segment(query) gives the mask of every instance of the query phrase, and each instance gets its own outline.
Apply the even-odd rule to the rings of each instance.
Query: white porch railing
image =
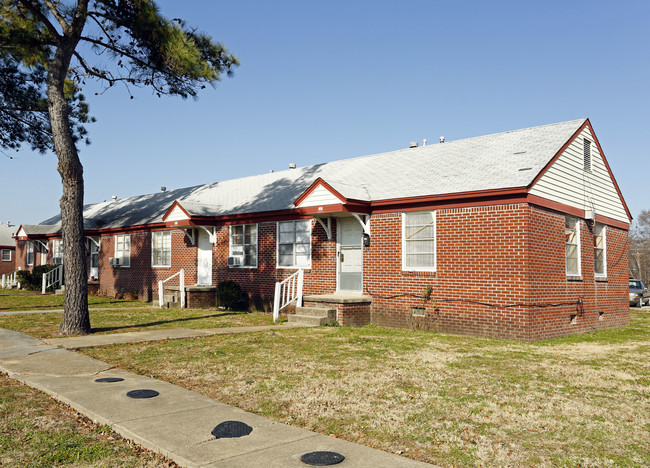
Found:
[[[46,293],[47,288],[57,285],[57,284],[62,285],[64,276],[63,273],[63,265],[59,265],[59,266],[48,272],[42,275],[42,294]]]
[[[184,269],[181,269],[180,271],[166,279],[158,282],[158,295],[159,307],[163,308],[164,300],[164,283],[168,281],[177,276],[179,276],[180,298],[181,304],[181,308],[185,308],[186,297],[185,284]]]
[[[7,274],[3,274],[1,278],[1,285],[2,289],[6,289],[11,288],[17,284],[16,277],[16,272],[14,271],[13,273]]]
[[[302,268],[281,282],[276,282],[275,285],[274,304],[273,311],[273,320],[277,321],[279,317],[279,311],[283,308],[291,303],[295,300],[297,300],[297,306],[302,308],[302,297],[304,277],[304,271]]]

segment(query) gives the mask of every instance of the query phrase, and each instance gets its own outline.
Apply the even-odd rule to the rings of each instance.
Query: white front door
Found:
[[[212,245],[210,242],[209,235],[202,229],[197,229],[198,235],[197,269],[197,285],[212,285]]]
[[[94,243],[91,239],[90,242],[90,277],[94,279],[94,280],[98,280],[98,268],[99,250],[99,246]]]
[[[338,291],[362,292],[362,279],[363,255],[362,244],[363,230],[359,222],[353,218],[338,218],[337,222],[338,226]]]

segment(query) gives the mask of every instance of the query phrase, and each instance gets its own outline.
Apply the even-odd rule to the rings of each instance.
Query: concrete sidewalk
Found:
[[[345,458],[338,466],[368,468],[393,467],[423,467],[428,465],[367,447],[279,423],[241,410],[166,382],[126,372],[103,362],[50,345],[18,332],[0,329],[0,371],[30,386],[43,391],[99,423],[110,425],[119,434],[149,449],[167,456],[182,466],[193,467],[266,468],[307,467],[300,459],[303,454],[318,451],[331,451],[341,453]],[[252,427],[251,434],[238,438],[216,438],[210,433],[217,425],[226,421],[240,421]],[[138,389],[151,389],[160,393],[157,397],[146,399],[132,399],[127,396],[127,392]],[[114,377],[124,379],[113,383],[98,383],[96,378]]]
[[[96,334],[81,336],[54,338],[45,339],[44,341],[49,344],[59,346],[68,349],[80,349],[114,344],[133,343],[152,341],[190,338],[213,335],[247,333],[271,330],[284,330],[292,328],[299,328],[310,327],[313,325],[283,323],[279,325],[271,325],[213,328],[199,329],[177,328],[151,330],[132,332],[109,334],[104,335]]]

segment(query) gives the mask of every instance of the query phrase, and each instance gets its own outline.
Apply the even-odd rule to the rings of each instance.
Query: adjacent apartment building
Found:
[[[10,221],[5,223],[0,223],[0,276],[10,274],[16,269],[15,258],[15,241],[14,236],[18,228],[17,226],[10,224]]]

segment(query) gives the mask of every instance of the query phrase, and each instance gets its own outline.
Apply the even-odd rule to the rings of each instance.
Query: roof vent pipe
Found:
[[[427,139],[423,139],[423,143],[422,146],[426,146],[427,142]]]
[[[412,141],[411,143],[410,141],[409,148],[413,148],[418,147],[418,143],[414,141]]]
[[[296,164],[294,163],[290,163],[289,165],[289,169],[296,169]]]
[[[161,192],[166,192],[166,188],[165,186],[161,186],[160,188]]]
[[[444,143],[445,142],[445,138],[446,137],[442,136],[440,138],[440,143]]]

